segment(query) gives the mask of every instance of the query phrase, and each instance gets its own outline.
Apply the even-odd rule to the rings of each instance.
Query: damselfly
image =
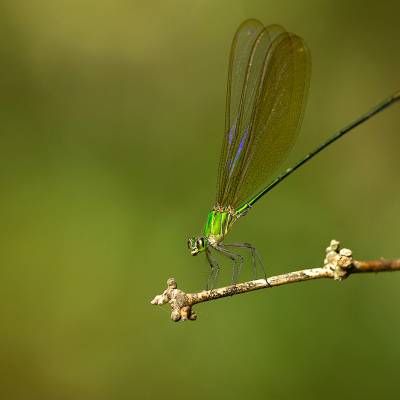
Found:
[[[232,248],[245,248],[250,250],[254,272],[257,262],[262,263],[256,249],[249,243],[224,244],[223,241],[235,222],[247,213],[257,201],[279,183],[325,148],[345,134],[400,99],[400,92],[397,92],[345,127],[267,185],[265,183],[287,156],[295,141],[303,118],[309,84],[311,61],[310,53],[303,39],[277,25],[265,26],[254,18],[243,22],[238,29],[232,42],[228,76],[225,127],[217,181],[217,194],[214,208],[209,212],[203,236],[188,238],[188,248],[193,256],[205,251],[211,269],[209,285],[216,279],[220,267],[211,252],[212,248],[233,261],[233,283],[236,283],[243,261],[243,256],[232,251]]]

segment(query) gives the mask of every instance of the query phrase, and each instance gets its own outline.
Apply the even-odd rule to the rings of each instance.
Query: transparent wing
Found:
[[[264,28],[261,23],[255,20],[247,20],[239,27],[232,44],[228,78],[226,123],[218,175],[216,203],[222,206],[231,206],[236,209],[263,187],[267,180],[285,158],[293,145],[301,123],[308,90],[311,61],[309,52],[303,40],[296,35],[288,33],[281,27],[274,25]]]
[[[265,29],[264,25],[260,22],[254,19],[250,19],[243,22],[239,27],[232,42],[229,64],[227,89],[226,108],[225,133],[221,153],[217,185],[217,202],[221,203],[229,176],[229,165],[234,154],[240,142],[239,125],[243,125],[243,117],[244,111],[249,109],[252,105],[252,101],[245,98],[244,87],[249,88],[248,93],[253,89],[253,98],[257,83],[253,80],[258,78],[260,71],[260,67],[264,60],[263,59],[262,50],[266,51],[271,42],[274,31],[277,33],[284,32],[283,28],[276,26],[271,27],[271,36],[264,34],[260,37],[260,33],[264,33]],[[254,64],[253,68],[249,68],[250,58],[257,63],[257,71]],[[263,38],[262,43],[256,44],[258,37]],[[254,51],[255,46],[259,49],[256,55]]]

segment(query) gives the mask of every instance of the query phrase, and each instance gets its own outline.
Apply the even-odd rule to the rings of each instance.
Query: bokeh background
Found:
[[[5,400],[28,399],[86,399],[183,398],[356,399],[393,398],[398,396],[400,273],[355,276],[341,283],[322,281],[293,285],[198,305],[198,322],[173,324],[169,318],[169,309],[151,306],[149,301],[164,290],[167,277],[174,276],[186,292],[203,289],[208,271],[205,257],[189,257],[186,246],[186,237],[200,233],[215,196],[215,181],[224,121],[225,89],[229,46],[236,28],[245,18],[256,17],[266,24],[279,23],[306,39],[312,53],[313,67],[309,99],[302,132],[289,161],[296,159],[399,87],[400,49],[399,3],[394,1],[182,1],[2,0],[0,9],[0,397]],[[400,191],[400,110],[396,105],[330,148],[263,199],[251,213],[234,227],[230,240],[252,242],[263,255],[270,275],[321,264],[328,241],[336,237],[360,259],[399,257]],[[221,279],[229,279],[229,266]]]

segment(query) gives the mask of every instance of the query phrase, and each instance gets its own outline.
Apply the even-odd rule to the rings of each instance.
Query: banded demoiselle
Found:
[[[265,26],[255,19],[248,19],[240,25],[233,39],[230,55],[227,90],[225,128],[218,172],[216,201],[213,209],[209,212],[203,236],[188,238],[188,247],[193,256],[205,251],[211,270],[207,287],[216,279],[220,267],[211,252],[212,248],[233,261],[233,283],[237,283],[238,277],[244,258],[230,249],[235,248],[243,248],[251,250],[253,271],[256,271],[256,263],[259,262],[264,270],[261,260],[254,246],[248,243],[223,244],[223,241],[235,222],[246,214],[258,200],[279,183],[325,148],[345,134],[400,99],[400,92],[397,92],[339,131],[293,166],[279,175],[269,184],[265,184],[289,153],[296,139],[303,117],[309,84],[311,61],[310,53],[303,39],[278,25]]]

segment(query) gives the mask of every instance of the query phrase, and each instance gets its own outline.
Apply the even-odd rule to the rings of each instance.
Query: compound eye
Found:
[[[187,244],[188,249],[191,249],[191,239],[188,239]]]
[[[204,242],[203,238],[198,238],[196,244],[198,249],[202,249],[204,246]]]

